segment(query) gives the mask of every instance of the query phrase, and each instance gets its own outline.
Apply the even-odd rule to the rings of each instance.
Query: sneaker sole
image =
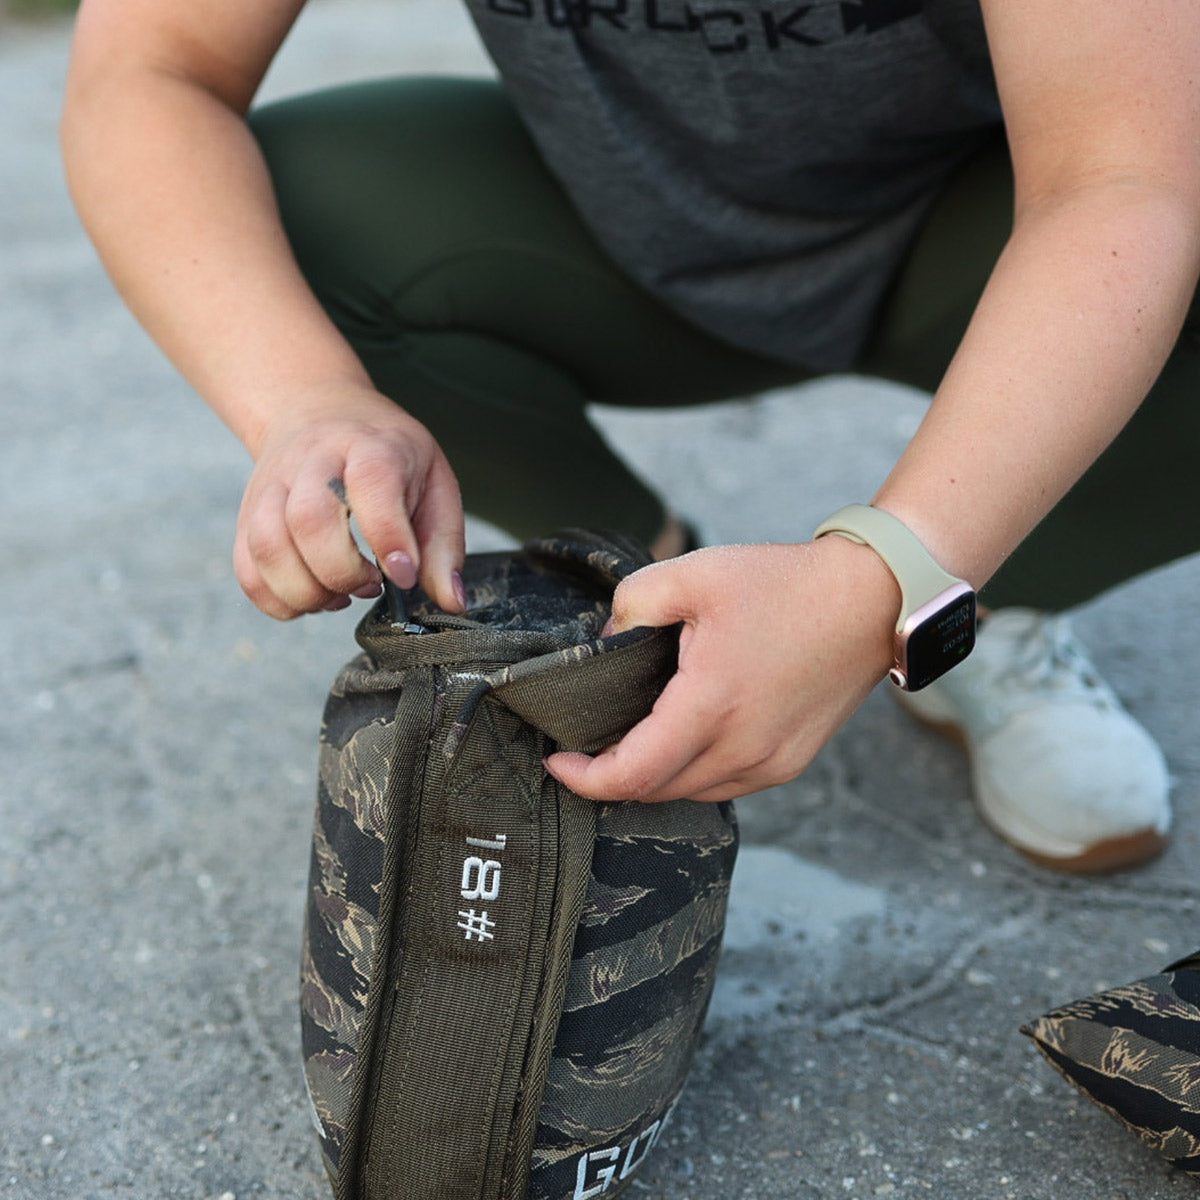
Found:
[[[1150,826],[1128,834],[1097,841],[1078,854],[1063,857],[1039,853],[1015,841],[991,820],[982,806],[976,803],[980,817],[992,832],[1024,857],[1043,867],[1069,874],[1095,874],[1110,873],[1141,866],[1160,855],[1169,843],[1169,836]],[[915,721],[957,745],[971,760],[973,756],[970,742],[959,725],[949,722],[928,719],[906,707],[905,712]]]
[[[1077,874],[1096,874],[1116,872],[1143,865],[1160,855],[1170,839],[1151,827],[1134,833],[1097,842],[1077,856],[1062,858],[1041,855],[1009,841],[1023,855],[1039,865],[1062,872]],[[995,830],[1000,837],[1004,836],[1001,831]]]

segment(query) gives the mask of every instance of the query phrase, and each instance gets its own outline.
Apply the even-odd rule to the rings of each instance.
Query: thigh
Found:
[[[1011,163],[1003,137],[989,142],[952,178],[931,209],[892,284],[877,317],[873,335],[858,367],[863,371],[934,393],[962,338],[989,277],[1011,231],[1013,190]]]
[[[406,78],[352,85],[264,107],[251,118],[272,172],[286,229],[302,266],[324,304],[352,340],[376,344],[410,333],[460,331],[492,338],[568,373],[587,399],[626,404],[681,404],[742,394],[796,379],[799,370],[743,351],[697,330],[636,286],[612,264],[580,221],[495,81]]]

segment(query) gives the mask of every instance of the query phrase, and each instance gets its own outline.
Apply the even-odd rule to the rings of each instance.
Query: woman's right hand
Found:
[[[366,543],[401,587],[419,580],[441,607],[461,610],[454,579],[464,554],[461,502],[453,473],[429,432],[371,386],[367,372],[307,285],[282,228],[269,172],[243,115],[304,0],[206,0],[178,6],[149,0],[83,0],[77,19],[63,120],[64,153],[73,197],[120,292],[154,338],[257,461],[239,514],[234,559],[238,580],[255,605],[279,620],[349,603],[348,596],[379,591],[379,575],[351,534],[351,511]]]
[[[446,457],[426,428],[369,386],[342,383],[336,397],[306,405],[302,396],[267,427],[255,447],[256,465],[247,486],[238,517],[233,565],[245,594],[267,615],[284,621],[314,611],[347,607],[351,596],[377,596],[381,581],[375,565],[362,554],[349,525],[351,512],[370,550],[398,586],[408,588],[418,581],[441,607],[456,612],[462,609],[461,567],[464,549],[463,516],[458,486]]]

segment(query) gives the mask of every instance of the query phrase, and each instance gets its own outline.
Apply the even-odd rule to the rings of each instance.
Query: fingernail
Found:
[[[383,565],[390,579],[402,590],[408,590],[415,586],[417,579],[416,569],[412,560],[407,554],[398,551],[390,554],[385,558]]]
[[[369,599],[378,597],[383,591],[382,583],[378,581],[373,581],[358,588],[353,591],[352,595],[358,598]]]
[[[349,596],[339,596],[329,602],[323,606],[323,611],[334,612],[343,610],[351,605],[351,600]]]
[[[465,610],[468,605],[468,598],[464,583],[460,573],[456,571],[452,573],[451,579],[454,593],[461,607]]]

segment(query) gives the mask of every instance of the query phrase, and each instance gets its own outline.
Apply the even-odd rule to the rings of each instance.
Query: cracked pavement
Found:
[[[0,1095],[0,1196],[21,1200],[176,1197],[192,1200],[317,1200],[326,1194],[302,1089],[296,1018],[296,973],[319,714],[328,681],[351,652],[354,612],[275,626],[240,597],[229,566],[229,539],[247,465],[243,452],[171,371],[120,306],[76,224],[61,183],[53,134],[70,27],[0,23],[0,384],[8,431],[0,445],[2,614],[0,624],[3,779],[0,785]],[[1193,561],[1140,581],[1082,611],[1077,623],[1117,690],[1164,745],[1175,779],[1177,835],[1163,859],[1142,871],[1098,880],[1065,879],[1024,863],[975,818],[963,759],[877,693],[801,779],[739,805],[744,839],[720,981],[690,1085],[667,1134],[630,1194],[690,1200],[866,1200],[875,1196],[1044,1200],[1182,1200],[1196,1189],[1055,1077],[1017,1028],[1048,1007],[1154,971],[1200,944],[1200,755],[1192,744],[1197,651],[1190,635],[1200,572]],[[868,496],[921,413],[920,397],[851,377],[685,413],[601,413],[610,436],[715,540],[783,540],[802,535],[837,504]],[[273,93],[384,70],[487,70],[460,11],[443,0],[313,0],[271,78]],[[472,524],[473,548],[495,546],[495,532]]]

